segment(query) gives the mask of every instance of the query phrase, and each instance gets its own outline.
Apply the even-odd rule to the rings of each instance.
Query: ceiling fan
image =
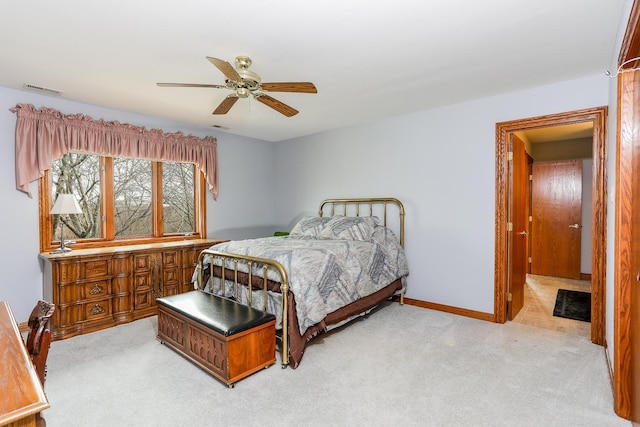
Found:
[[[307,82],[282,82],[262,83],[261,78],[258,74],[248,69],[253,62],[248,56],[237,56],[235,60],[235,68],[227,61],[211,57],[205,57],[226,76],[225,85],[185,83],[156,83],[161,87],[191,87],[225,89],[234,90],[233,94],[228,95],[211,114],[226,114],[240,98],[246,98],[252,95],[255,99],[288,117],[298,114],[297,110],[266,94],[265,92],[283,92],[318,93],[313,83]]]

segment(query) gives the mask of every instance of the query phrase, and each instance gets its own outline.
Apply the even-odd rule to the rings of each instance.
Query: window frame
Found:
[[[152,217],[152,236],[120,237],[115,237],[114,222],[113,218],[114,212],[113,185],[104,185],[101,189],[101,203],[103,238],[97,239],[86,239],[67,246],[76,249],[82,249],[152,243],[157,243],[181,240],[192,240],[206,238],[206,185],[204,173],[194,164],[194,232],[190,235],[179,233],[163,235],[162,200],[162,176],[161,161],[152,161],[152,186],[154,205]],[[51,252],[60,246],[60,240],[53,240],[53,219],[50,211],[53,205],[51,194],[51,170],[50,168],[38,179],[39,207],[39,218],[40,252]],[[96,154],[100,160],[101,178],[102,182],[113,181],[113,156],[103,156]]]

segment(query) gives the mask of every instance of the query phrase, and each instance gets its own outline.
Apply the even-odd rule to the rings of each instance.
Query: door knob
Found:
[[[569,228],[573,228],[576,229],[580,228],[580,225],[576,223],[576,224],[569,225]]]
[[[523,231],[519,233],[520,235],[524,237],[528,235],[529,234],[525,231]]]

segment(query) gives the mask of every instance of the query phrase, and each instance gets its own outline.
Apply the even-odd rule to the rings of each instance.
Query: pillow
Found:
[[[379,223],[379,218],[370,216],[368,217],[355,217],[333,216],[330,221],[326,224],[319,237],[323,239],[330,239],[349,240],[366,241],[370,240],[375,228]]]
[[[317,216],[313,217],[303,217],[294,227],[289,234],[291,236],[306,236],[316,238],[318,238],[319,235],[323,230],[328,222],[330,221],[331,217],[322,217]]]
[[[375,241],[383,246],[387,246],[390,241],[396,242],[399,246],[399,241],[394,232],[390,228],[381,226],[380,227],[376,227],[372,235],[371,240]]]

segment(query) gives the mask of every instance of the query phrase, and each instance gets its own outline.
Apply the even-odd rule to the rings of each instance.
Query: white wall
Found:
[[[273,162],[273,149],[268,142],[230,135],[210,129],[193,128],[183,124],[69,101],[62,98],[41,96],[37,94],[0,87],[0,199],[3,203],[0,215],[2,225],[0,237],[3,243],[0,258],[0,269],[2,276],[0,283],[0,301],[8,301],[18,322],[25,322],[38,299],[42,298],[42,267],[38,259],[39,244],[38,201],[37,183],[32,184],[33,199],[15,189],[15,131],[16,115],[8,110],[18,103],[30,103],[39,108],[43,106],[56,109],[66,114],[82,113],[97,119],[113,120],[170,132],[180,131],[202,137],[208,135],[217,136],[220,165],[219,175],[220,185],[218,202],[214,202],[211,194],[207,193],[207,228],[209,237],[224,235],[226,230],[234,228],[239,236],[273,230],[273,201],[274,177],[271,166]],[[258,206],[264,206],[266,212],[258,210]],[[252,197],[251,203],[247,199],[248,195]],[[261,179],[252,179],[257,174]]]
[[[207,203],[207,223],[208,237],[214,238],[235,239],[251,238],[272,235],[275,230],[274,208],[275,200],[273,196],[275,192],[274,151],[272,143],[228,134],[218,136],[219,180],[219,194],[217,203]]]
[[[600,106],[608,104],[609,79],[603,74],[430,110],[345,129],[326,132],[277,143],[276,148],[277,193],[276,218],[279,224],[284,225],[301,212],[315,212],[320,201],[328,197],[394,196],[403,201],[406,209],[406,247],[410,273],[407,297],[488,313],[494,313],[495,147],[495,125],[500,122]]]

